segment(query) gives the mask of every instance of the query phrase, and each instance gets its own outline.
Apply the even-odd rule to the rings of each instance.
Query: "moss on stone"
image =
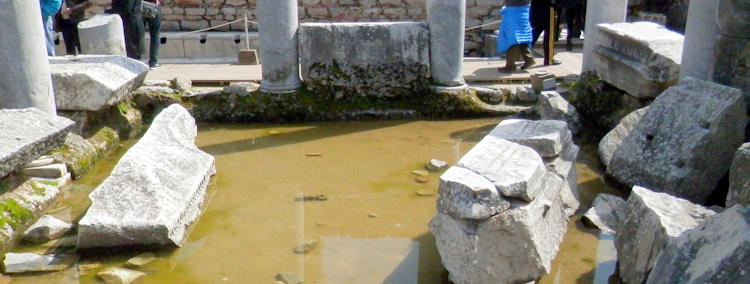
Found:
[[[2,227],[6,224],[10,225],[14,230],[17,230],[27,222],[33,218],[33,215],[31,211],[23,207],[15,200],[11,198],[8,198],[0,201],[0,210],[3,214],[0,217],[0,227]]]
[[[32,181],[30,184],[31,187],[33,192],[38,195],[45,195],[46,191],[46,189],[35,181]]]

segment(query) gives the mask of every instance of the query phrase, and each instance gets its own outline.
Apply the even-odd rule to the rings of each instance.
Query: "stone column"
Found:
[[[299,65],[297,39],[298,19],[298,11],[297,0],[258,0],[256,11],[258,21],[259,31],[262,72],[261,91],[272,93],[288,93],[300,88]]]
[[[627,10],[628,0],[588,0],[587,4],[584,37],[583,62],[582,72],[595,71],[595,66],[593,56],[593,50],[598,32],[595,26],[602,23],[614,23],[625,22]]]
[[[688,14],[680,73],[680,79],[691,77],[716,82],[721,84],[738,88],[742,90],[749,108],[750,106],[750,73],[748,59],[750,54],[750,19],[746,16],[750,14],[750,2],[739,0],[692,0],[690,4]]]
[[[39,1],[21,0],[0,0],[0,34],[2,38],[0,42],[0,61],[3,65],[0,69],[0,108],[8,108],[12,109],[33,107],[52,114],[57,114],[51,82],[50,69],[46,49],[45,38],[42,23]]]
[[[78,23],[79,37],[81,45],[81,52],[84,54],[107,55],[113,55],[126,56],[126,50],[125,46],[123,22],[119,15],[114,14],[110,15],[98,15],[88,20]]]
[[[462,71],[464,47],[465,21],[466,9],[466,0],[426,0],[427,19],[430,31],[430,70],[433,81],[440,86],[459,86],[465,84]]]

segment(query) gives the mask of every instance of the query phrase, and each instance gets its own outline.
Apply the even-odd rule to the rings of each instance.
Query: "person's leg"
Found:
[[[520,46],[521,45],[517,44],[512,46],[506,51],[506,63],[505,67],[500,69],[499,71],[508,73],[516,71],[516,67],[515,62],[517,57],[518,59],[519,48]]]
[[[140,59],[136,57],[137,49],[137,44],[136,37],[137,39],[136,29],[131,16],[127,14],[119,14],[122,19],[123,23],[126,51],[127,57],[134,59]]]
[[[160,33],[161,11],[161,7],[158,7],[157,14],[154,19],[150,19],[146,21],[149,27],[150,40],[149,57],[149,67],[156,67],[158,63],[158,56],[160,44]]]
[[[522,65],[521,69],[524,70],[531,67],[535,64],[535,61],[531,53],[527,44],[521,44],[520,47],[520,55],[524,62],[523,67]]]
[[[75,26],[67,20],[61,20],[57,22],[60,26],[60,29],[62,33],[64,44],[65,42],[66,54],[69,55],[74,55],[76,46],[74,38]]]
[[[54,37],[54,33],[52,25],[52,21],[53,22],[51,18],[43,18],[43,25],[45,37],[47,53],[48,56],[55,56],[55,47],[53,37]]]
[[[136,39],[135,37],[136,53],[136,59],[139,60],[142,58],[142,55],[145,50],[145,32],[144,21],[141,12],[137,12],[132,14],[134,24],[135,32]]]
[[[77,49],[77,53],[80,54],[82,54],[82,52],[79,35],[77,27],[77,24],[73,24],[71,29],[72,33],[73,46]],[[75,50],[74,53],[75,55]]]

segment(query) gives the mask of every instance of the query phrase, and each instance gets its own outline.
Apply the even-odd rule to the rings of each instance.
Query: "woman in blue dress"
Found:
[[[530,7],[530,0],[508,0],[505,7],[499,12],[502,17],[502,21],[500,26],[497,45],[497,50],[498,54],[506,53],[506,66],[503,68],[499,68],[499,72],[509,73],[514,72],[518,69],[515,63],[516,59],[520,56],[524,63],[520,69],[524,70],[536,64],[530,52],[530,44],[532,40],[532,31],[529,19]]]

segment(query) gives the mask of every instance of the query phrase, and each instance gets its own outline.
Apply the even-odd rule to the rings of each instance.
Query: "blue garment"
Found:
[[[48,17],[43,19],[43,25],[45,37],[46,47],[48,57],[49,56],[55,56],[55,46],[53,38],[54,38],[53,22],[52,17]]]
[[[505,53],[511,46],[525,43],[530,45],[532,38],[532,31],[529,19],[530,10],[530,6],[508,6],[499,11],[502,17],[502,21],[499,31],[497,43],[497,50],[498,54]]]
[[[53,16],[59,11],[62,4],[62,0],[40,0],[40,3],[42,15],[42,19],[45,19],[49,17]]]

